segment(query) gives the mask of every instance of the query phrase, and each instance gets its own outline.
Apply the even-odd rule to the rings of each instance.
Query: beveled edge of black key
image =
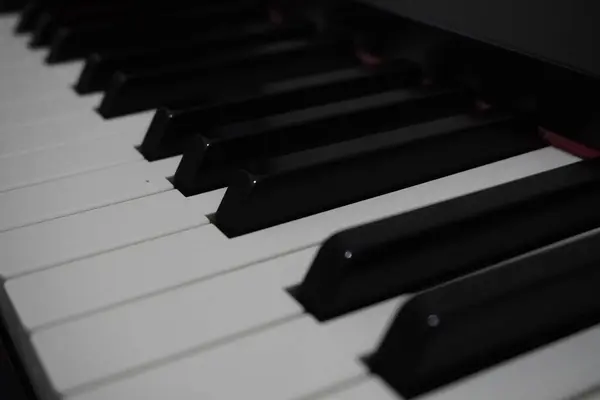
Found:
[[[23,34],[31,31],[35,27],[35,22],[43,8],[40,1],[29,1],[25,6],[13,31],[17,34]]]
[[[206,154],[206,149],[211,145],[209,140],[202,135],[195,135],[190,137],[186,144],[186,148],[180,163],[173,178],[174,187],[187,197],[208,191],[218,189],[225,186],[230,177],[235,178],[235,174],[232,175],[228,167],[211,171],[203,174],[201,180],[196,179],[197,177],[198,166],[203,164],[204,158],[202,155]]]
[[[379,248],[388,243],[395,243],[426,235],[441,224],[445,226],[456,225],[465,219],[465,211],[469,219],[476,215],[499,208],[506,209],[525,198],[542,195],[548,191],[556,192],[551,180],[557,176],[568,177],[574,181],[561,180],[561,188],[568,187],[600,178],[598,171],[600,161],[591,160],[557,168],[479,191],[433,204],[376,221],[346,229],[336,233],[323,242],[302,282],[290,291],[306,310],[319,320],[323,321],[339,315],[340,306],[337,294],[346,287],[346,271],[356,260],[352,253],[359,253],[358,249],[371,248]],[[514,194],[509,198],[497,196],[496,193],[501,190],[505,191],[512,188]],[[527,193],[516,193],[514,188],[527,188]],[[462,213],[458,213],[456,204],[460,205]],[[541,179],[535,186],[530,182]],[[450,208],[453,212],[443,212]]]
[[[169,149],[165,150],[163,142],[168,131],[167,130],[173,120],[177,116],[178,111],[170,109],[166,107],[160,107],[155,113],[144,138],[138,149],[147,161],[154,161],[176,155],[178,150],[174,149]]]
[[[68,41],[72,31],[66,27],[60,27],[51,40],[50,46],[50,50],[45,59],[46,63],[51,65],[70,60],[72,58],[65,54],[63,48]]]
[[[443,327],[446,318],[476,318],[486,304],[493,304],[506,298],[508,294],[529,292],[534,289],[560,285],[566,281],[565,276],[576,274],[579,280],[583,279],[579,274],[586,276],[600,261],[600,253],[593,250],[600,248],[600,229],[594,229],[495,266],[483,271],[420,293],[409,299],[397,312],[376,350],[363,359],[372,373],[384,377],[388,375],[396,378],[396,383],[391,385],[403,395],[411,398],[509,359],[595,325],[600,319],[600,315],[597,310],[594,317],[588,314],[573,313],[569,321],[549,326],[541,337],[533,342],[512,340],[510,345],[504,344],[504,354],[494,353],[481,357],[474,356],[458,368],[448,368],[427,380],[416,378],[414,360],[425,355],[426,341],[435,340],[437,327]],[[393,372],[388,369],[387,358],[394,358]],[[559,290],[554,286],[552,294]],[[484,315],[495,317],[494,313]],[[408,382],[400,383],[400,378]],[[404,340],[397,340],[401,335]]]
[[[103,89],[100,85],[95,84],[93,79],[95,70],[97,65],[101,63],[101,55],[97,53],[93,53],[88,56],[86,60],[83,68],[76,82],[73,86],[75,92],[82,95],[87,94],[93,93],[99,91]]]
[[[35,400],[61,400],[59,393],[55,391],[47,374],[27,334],[27,330],[22,324],[5,288],[6,280],[0,276],[0,329],[6,333],[6,344],[9,348],[11,359],[17,369],[17,373],[27,380],[29,384],[27,389],[31,390],[35,396]]]
[[[52,27],[54,23],[54,18],[49,12],[45,12],[40,15],[34,28],[33,33],[29,42],[28,47],[32,49],[37,49],[49,45],[52,37]]]

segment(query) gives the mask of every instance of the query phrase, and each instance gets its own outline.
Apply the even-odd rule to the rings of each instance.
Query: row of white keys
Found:
[[[8,281],[6,288],[24,324],[30,329],[45,327],[34,334],[34,342],[57,386],[66,391],[90,383],[180,351],[181,346],[191,348],[205,344],[201,336],[195,335],[172,342],[168,338],[168,333],[153,325],[167,316],[177,315],[182,318],[176,325],[182,330],[197,332],[199,328],[188,325],[199,324],[211,313],[198,314],[198,301],[173,302],[180,290],[168,291],[157,297],[146,297],[125,306],[121,303],[180,285],[189,285],[190,290],[201,286],[201,279],[254,262],[308,246],[314,246],[334,231],[449,198],[573,162],[575,158],[553,149],[545,149],[460,174],[300,220],[231,240],[224,238],[212,225],[202,227],[97,256]],[[70,358],[67,353],[55,351],[76,343],[82,348],[76,353],[84,354],[84,348],[101,348],[108,354],[121,354],[110,362],[95,363],[92,357]],[[251,302],[256,293],[269,293],[269,289],[256,282],[247,287],[252,296],[240,297],[240,290],[221,290],[224,301]],[[239,316],[212,310],[223,317],[219,323],[228,324],[225,329],[215,329],[226,336],[249,328],[231,324]],[[265,282],[272,287],[282,304],[286,304],[284,286],[267,278]],[[107,309],[102,313],[68,321],[64,320],[98,309]],[[142,335],[147,338],[148,347],[127,341]],[[120,349],[120,345],[140,350],[135,355]],[[120,330],[119,325],[124,321],[131,321],[131,328]],[[298,312],[295,305],[284,316],[288,317]],[[278,264],[289,256],[274,259]],[[146,328],[134,334],[135,327]],[[165,310],[164,315],[157,315],[158,310]],[[252,319],[261,320],[255,313]]]
[[[26,67],[14,68],[8,71],[0,68],[2,72],[2,78],[0,78],[0,90],[4,93],[11,94],[7,96],[0,97],[0,106],[4,106],[8,103],[17,103],[25,107],[29,107],[34,104],[48,98],[53,95],[58,94],[63,96],[62,101],[70,101],[72,106],[79,97],[70,87],[82,69],[83,62],[75,62],[53,66],[44,65],[42,62],[28,62]],[[81,106],[76,106],[76,108],[81,108]]]
[[[173,186],[166,178],[174,173],[181,157],[175,157],[151,163],[144,160],[59,179],[0,193],[0,232],[74,214],[85,211],[138,198],[165,191],[172,190]]]
[[[402,398],[377,379],[369,376],[359,357],[373,351],[402,301],[393,300],[320,325],[306,315],[285,319],[256,332],[252,332],[238,339],[174,356],[172,360],[116,377],[110,381],[66,392],[68,399],[86,400],[143,398],[158,399],[166,397],[178,399],[209,398],[312,399],[359,399],[388,400]],[[475,398],[498,399],[559,400],[566,399],[600,382],[600,360],[593,350],[600,346],[600,327],[597,326],[498,365],[419,397],[420,400],[458,400]],[[130,346],[142,342],[142,348],[130,352],[146,350],[147,338],[143,335],[131,340]],[[99,349],[84,355],[101,357],[105,363],[107,359]],[[338,390],[345,383],[352,383],[364,379],[358,385]],[[127,320],[126,329],[133,329],[136,335],[134,322]],[[100,348],[105,341],[86,344]],[[178,340],[182,335],[172,334],[172,340]],[[71,347],[63,347],[62,351],[72,351]],[[112,328],[103,326],[102,333]],[[49,341],[52,346],[63,344]]]
[[[204,398],[226,399],[234,398],[287,399],[304,397],[312,393],[317,393],[336,383],[354,379],[366,373],[357,356],[373,346],[387,325],[388,318],[399,305],[399,300],[392,300],[321,325],[309,316],[299,315],[278,320],[260,330],[248,333],[239,339],[180,355],[172,361],[120,377],[105,385],[93,385],[66,392],[67,398],[86,399],[126,399],[136,392],[141,398],[158,399],[166,394],[160,387],[167,387],[171,392],[169,398],[181,399]],[[202,323],[195,331],[201,331]]]
[[[24,154],[68,145],[75,146],[83,146],[84,151],[88,151],[83,142],[106,138],[110,141],[109,136],[120,135],[125,148],[129,150],[140,144],[154,114],[153,110],[111,120],[105,120],[95,113],[82,113],[65,115],[51,120],[37,121],[16,126],[12,126],[0,135],[0,163],[5,162],[3,158],[14,158]],[[70,157],[67,151],[59,151],[58,154],[65,154]],[[77,152],[77,147],[72,147],[72,151]],[[57,154],[50,157],[58,158]]]
[[[143,138],[143,130],[138,131],[122,132],[118,135],[109,135],[90,140],[74,142],[65,145],[7,157],[0,158],[0,192],[16,189],[90,171],[102,169],[121,164],[144,160],[143,156],[135,149],[134,144],[139,144]]]
[[[10,278],[79,259],[113,249],[210,223],[205,215],[214,209],[222,196],[222,192],[217,191],[186,198],[175,189],[164,192],[89,211],[47,221],[42,223],[0,233],[0,276]]]

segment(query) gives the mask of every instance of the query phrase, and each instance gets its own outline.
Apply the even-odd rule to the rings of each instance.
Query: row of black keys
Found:
[[[140,149],[149,160],[185,153],[173,182],[188,195],[224,186],[230,187],[214,220],[231,237],[543,147],[529,118],[500,112],[473,112],[474,95],[457,88],[422,87],[419,66],[400,59],[377,69],[358,65],[344,42],[315,40],[305,24],[275,28],[263,21],[256,25],[268,33],[252,42],[243,30],[238,37],[231,29],[213,30],[188,48],[179,39],[156,49],[144,46],[144,36],[131,35],[132,40],[102,42],[102,18],[92,31],[57,60],[91,54],[77,87],[81,91],[104,89],[108,92],[99,111],[109,117],[159,106],[163,100],[179,104],[158,112]],[[304,281],[291,292],[317,319],[329,319],[401,294],[425,289],[599,226],[600,220],[594,207],[600,192],[598,163],[586,162],[337,234],[324,244]],[[592,291],[598,281],[593,269],[595,236],[416,296],[399,314],[378,351],[367,361],[371,368],[405,396],[413,396],[491,364],[598,322]],[[36,33],[36,46],[52,42],[54,54],[61,54],[55,40],[43,39],[51,31],[61,32],[60,22],[45,14]],[[236,4],[220,15],[240,15]],[[188,53],[192,49],[207,49],[200,58]],[[278,37],[284,31],[296,37]],[[175,57],[175,66],[167,56]]]
[[[76,88],[83,92],[99,88],[107,91],[99,110],[103,116],[110,117],[176,103],[158,111],[139,150],[148,160],[155,160],[183,153],[183,159],[173,179],[176,188],[188,196],[222,187],[230,188],[212,220],[229,237],[244,234],[540,148],[545,144],[536,136],[535,126],[528,118],[500,112],[476,112],[474,94],[453,86],[423,86],[420,66],[399,57],[377,67],[362,66],[345,38],[322,39],[308,21],[294,21],[288,25],[276,25],[266,19],[268,11],[252,0],[235,0],[188,5],[179,0],[177,9],[163,19],[161,25],[176,28],[171,39],[157,46],[147,28],[163,10],[150,9],[138,28],[118,25],[123,30],[112,32],[119,13],[107,17],[91,16],[80,21],[55,10],[38,11],[35,43],[52,43],[51,53],[65,51],[58,40],[41,40],[42,33],[63,38],[64,29],[73,31],[79,47],[71,56],[90,55]],[[35,19],[35,6],[22,13],[21,29]],[[214,18],[216,13],[221,20],[207,28],[194,21]],[[189,31],[195,26],[197,32],[190,38]],[[130,0],[122,8],[137,3]]]

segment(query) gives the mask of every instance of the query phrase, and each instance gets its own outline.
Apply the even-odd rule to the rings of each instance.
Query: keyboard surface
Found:
[[[409,399],[434,400],[485,399],[594,399],[600,380],[600,358],[591,350],[600,348],[600,327],[590,319],[546,341],[545,331],[532,336],[533,344],[525,350],[492,352],[487,365],[456,364],[461,373],[436,375],[417,389],[405,389],[369,363],[411,302],[464,281],[481,286],[482,276],[517,262],[534,265],[539,253],[568,247],[576,235],[595,235],[600,223],[582,207],[598,192],[597,165],[547,145],[528,116],[481,105],[478,98],[460,86],[427,82],[415,60],[400,58],[381,64],[342,37],[321,36],[310,23],[295,20],[281,24],[278,9],[263,9],[251,0],[231,0],[190,6],[176,0],[173,10],[147,9],[137,29],[127,26],[100,4],[94,18],[77,9],[89,24],[77,23],[72,14],[34,8],[35,1],[21,14],[0,15],[0,310],[2,330],[0,360],[1,380],[21,387],[22,397],[41,400],[218,399]],[[461,339],[478,334],[477,326],[458,325]],[[430,275],[398,277],[403,265]],[[157,15],[164,17],[164,26],[151,35],[143,26],[157,24]],[[536,218],[561,215],[563,225],[549,218],[545,228]],[[579,212],[549,207],[561,200]],[[27,28],[27,16],[38,12],[37,25]],[[119,5],[120,15],[128,15],[131,0]],[[523,231],[506,234],[510,220]],[[470,251],[479,243],[491,246],[484,252]],[[423,372],[433,366],[423,351]],[[205,21],[204,31],[193,28],[198,20]],[[539,216],[529,205],[541,203]],[[434,314],[429,327],[439,326]]]

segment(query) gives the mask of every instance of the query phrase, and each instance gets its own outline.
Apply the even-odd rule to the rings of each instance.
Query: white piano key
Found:
[[[127,163],[144,160],[143,156],[129,143],[140,139],[140,132],[134,131],[117,135],[110,135],[92,140],[73,143],[58,147],[50,148],[11,157],[0,158],[0,192],[6,191],[104,168]]]
[[[39,121],[56,118],[62,115],[69,115],[81,112],[94,113],[93,108],[98,105],[100,99],[100,95],[95,95],[83,97],[79,97],[74,94],[66,93],[55,96],[44,96],[34,103],[28,102],[23,103],[19,101],[13,102],[0,100],[0,129],[4,130],[16,125],[27,123],[31,121]]]
[[[120,363],[135,352],[118,353],[133,346],[141,353],[151,350],[152,345],[176,349],[181,343],[174,344],[155,338],[152,331],[144,330],[143,338],[149,342],[142,345],[144,349],[140,349],[140,338],[129,330],[129,335],[123,333],[117,338],[126,341],[115,346],[112,340],[102,340],[103,332],[119,329],[115,321],[97,320],[91,316],[92,323],[74,322],[65,329],[60,325],[49,334],[45,330],[34,336],[32,340],[45,367],[58,390],[64,393],[79,388],[75,385],[69,387],[61,384],[78,382],[86,371],[106,371],[115,366],[115,356]],[[363,352],[373,350],[399,305],[403,299],[392,300],[352,313],[338,319],[322,324],[315,323],[310,346],[327,348],[328,352],[321,354],[315,361],[320,364],[330,364],[333,360],[327,359],[332,354],[344,354],[346,359],[343,365],[351,365],[360,362],[358,358]],[[210,317],[194,313],[194,307],[181,301],[180,313],[188,315],[187,309],[196,321],[176,325],[182,330],[191,329],[200,330],[204,320],[211,321]],[[254,309],[240,310],[239,307],[231,307],[228,314],[222,315],[221,319],[229,318],[232,322],[241,317],[244,311],[253,314],[259,313]],[[284,332],[279,335],[290,334],[298,339],[287,338],[298,347],[298,353],[311,352],[296,332]],[[290,319],[300,311],[293,304],[286,307],[279,320]],[[121,315],[119,323],[126,323],[127,330],[132,329],[135,322],[130,319],[136,317],[136,312],[130,311],[128,315]],[[347,375],[340,375],[329,383],[341,382],[356,378],[355,370]],[[201,360],[210,352],[210,347],[204,355],[202,346],[198,346],[196,352],[189,357]],[[154,306],[156,319],[156,309],[166,315],[173,311],[162,309],[163,303],[157,296]],[[323,387],[313,386],[305,386],[303,395],[318,392]],[[81,356],[75,360],[62,350],[68,346]],[[222,387],[211,393],[215,398],[228,398]],[[180,361],[175,361],[171,367],[167,362],[166,371],[179,368]],[[296,364],[298,360],[294,358],[287,360],[284,366]],[[294,394],[283,392],[280,398],[294,398]],[[92,350],[82,354],[78,351],[91,346]],[[249,398],[257,398],[259,393],[249,392]],[[273,350],[263,349],[265,358]],[[271,303],[280,301],[284,298],[272,298]],[[187,388],[192,393],[201,387]],[[300,318],[313,322],[312,318],[304,316]],[[114,376],[123,371],[114,368]],[[278,321],[274,318],[269,325],[273,325]],[[237,347],[236,342],[226,346]],[[196,328],[191,328],[191,324],[199,324]],[[74,342],[82,345],[73,348]],[[172,357],[180,354],[171,351]],[[207,290],[217,290],[208,285]],[[263,368],[263,364],[258,364],[256,368]],[[151,312],[152,308],[147,307],[147,312]],[[101,357],[99,353],[99,349],[103,349]],[[146,316],[146,320],[151,320],[150,316]],[[174,336],[171,340],[179,341]],[[101,359],[89,360],[94,357]],[[230,296],[236,292],[229,292]],[[291,298],[284,305],[293,300]]]
[[[15,101],[15,94],[20,101],[29,101],[33,103],[44,97],[51,95],[63,95],[73,98],[77,97],[70,85],[77,79],[82,68],[81,62],[64,64],[51,68],[45,65],[35,63],[27,68],[21,69],[16,69],[9,74],[3,75],[0,79],[0,93],[11,93],[12,95],[5,98],[8,101]],[[0,100],[0,105],[4,102]]]
[[[153,194],[172,189],[172,185],[163,175],[159,175],[154,172],[152,163],[145,161],[141,161],[51,181],[6,192],[0,193],[0,232],[72,214]]]
[[[397,312],[410,297],[409,295],[394,298],[322,323],[320,329],[335,341],[336,345],[344,349],[345,352],[355,357],[360,357],[368,354],[374,351],[391,323]]]
[[[320,390],[332,382],[363,374],[363,368],[355,361],[350,359],[319,334],[318,324],[311,319],[305,317],[272,328],[202,353],[193,354],[165,365],[97,388],[67,397],[72,400],[128,400],[136,398],[151,400],[175,399],[179,400],[214,399],[249,399],[276,400],[295,399]]]
[[[327,393],[321,396],[316,396],[311,400],[402,400],[402,397],[396,393],[382,381],[378,378],[369,376],[355,382],[353,382],[340,388],[334,388]]]
[[[177,191],[169,191],[65,217],[52,220],[22,228],[0,233],[0,275],[6,278],[78,259],[112,249],[197,226],[209,223],[199,201],[195,204],[188,202],[186,198]]]
[[[586,388],[595,387],[600,381],[600,358],[595,350],[600,349],[600,326],[596,326],[508,361],[425,395],[418,397],[419,400],[453,400],[474,399],[499,400],[512,399],[543,400],[562,400],[572,398]]]
[[[206,226],[121,249],[31,275],[26,281],[17,279],[7,282],[17,310],[30,299],[42,298],[46,300],[35,306],[38,320],[30,320],[31,327],[71,317],[184,284],[188,282],[318,244],[336,231],[428,205],[575,162],[577,158],[552,148],[544,149],[402,190],[228,240],[214,225]],[[205,262],[198,264],[199,254]]]
[[[38,150],[57,147],[73,142],[100,138],[115,134],[125,134],[120,138],[132,146],[139,145],[143,139],[155,111],[150,112],[140,113],[112,120],[105,120],[95,113],[76,114],[53,120],[22,125],[3,130],[0,127],[0,161],[2,157],[19,155]]]
[[[0,16],[0,38],[6,38],[4,37],[12,38],[14,30],[18,20],[18,16],[15,14],[10,15],[4,15]]]
[[[317,248],[307,250],[277,258],[234,273],[223,275],[169,292],[84,318],[44,329],[33,334],[32,340],[56,388],[61,392],[109,377],[134,368],[222,340],[282,319],[300,315],[303,309],[282,289],[299,281],[308,267]],[[70,352],[64,352],[65,345],[70,348]]]

